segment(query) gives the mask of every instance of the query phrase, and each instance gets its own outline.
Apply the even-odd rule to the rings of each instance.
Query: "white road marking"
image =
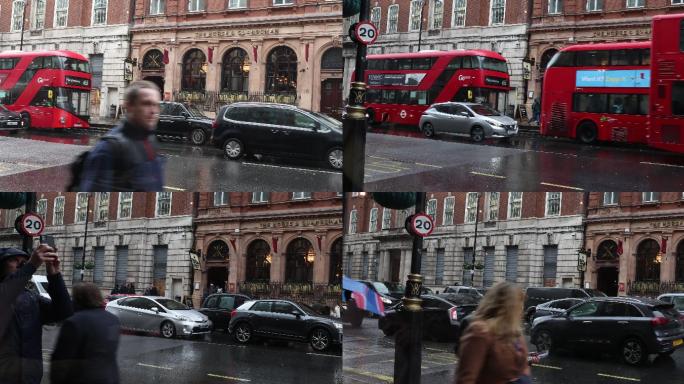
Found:
[[[503,179],[506,179],[506,176],[497,175],[493,174],[471,171],[470,173],[475,175],[491,177]]]
[[[414,164],[426,167],[430,167],[438,169],[440,169],[443,167],[439,166],[430,164],[420,163],[417,162]]]
[[[680,168],[684,168],[684,166],[680,165],[668,164],[664,163],[648,162],[643,161],[639,164],[652,165],[662,166]]]
[[[632,381],[638,381],[636,382],[642,381],[638,378],[635,378],[619,376],[607,374],[599,373],[597,373],[598,376],[611,378],[623,380]]]
[[[139,363],[136,365],[147,367],[159,369],[170,370],[172,370],[172,368],[159,366],[149,364]]]
[[[331,357],[338,358],[341,356],[333,355],[324,354],[316,353],[307,353],[307,355],[321,356],[326,357]]]
[[[343,173],[339,172],[322,170],[311,169],[307,168],[302,168],[282,166],[276,165],[247,162],[242,162],[242,164],[247,165],[251,165],[265,167],[285,169],[299,171],[319,173],[324,173],[329,174],[340,175]]]
[[[220,378],[224,379],[229,380],[244,382],[248,382],[252,381],[250,379],[246,379],[234,377],[227,376],[214,374],[206,374],[210,377]]]
[[[543,185],[561,188],[572,189],[572,190],[583,191],[583,189],[581,188],[557,184],[548,183],[544,182],[539,183],[542,185]]]
[[[552,369],[558,370],[562,370],[564,368],[554,366],[539,364],[532,364],[532,366],[537,367]]]
[[[175,191],[186,191],[186,189],[179,188],[175,187],[167,186],[162,187],[165,189],[169,189]]]

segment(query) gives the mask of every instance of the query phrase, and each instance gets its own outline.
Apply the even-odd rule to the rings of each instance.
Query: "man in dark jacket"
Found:
[[[32,275],[40,263],[36,261],[36,257],[46,263],[48,286],[47,290],[52,300],[41,297],[37,292],[23,288],[13,301],[2,304],[2,313],[9,313],[11,317],[6,327],[0,334],[0,384],[40,384],[42,376],[42,325],[60,321],[72,315],[73,311],[70,298],[59,269],[60,261],[54,249],[42,243],[34,252],[34,256],[29,258],[28,254],[16,249],[0,251],[4,256],[0,257],[0,284],[12,284],[19,280],[23,281],[27,274]]]
[[[126,118],[101,139],[92,151],[87,155],[82,172],[79,191],[161,191],[164,185],[163,160],[157,153],[157,142],[154,134],[159,119],[160,107],[160,90],[154,83],[142,80],[134,82],[126,89],[125,96]]]
[[[81,283],[73,287],[73,299],[76,312],[63,323],[52,357],[50,384],[119,384],[119,377],[117,355],[120,333],[120,323],[118,317],[104,310],[104,301],[98,287],[91,283]]]

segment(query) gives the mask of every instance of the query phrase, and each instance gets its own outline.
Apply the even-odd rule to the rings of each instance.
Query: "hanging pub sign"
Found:
[[[124,61],[124,80],[127,81],[132,81],[133,79],[133,62],[128,59]]]
[[[193,269],[198,270],[200,270],[200,262],[198,254],[193,252],[190,252],[190,256],[193,268]]]

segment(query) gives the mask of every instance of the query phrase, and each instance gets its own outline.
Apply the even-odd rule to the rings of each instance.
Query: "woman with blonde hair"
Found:
[[[531,383],[528,361],[528,352],[522,330],[522,322],[524,295],[522,289],[515,285],[507,282],[501,282],[492,287],[486,294],[473,314],[473,318],[460,341],[457,384],[480,384]]]

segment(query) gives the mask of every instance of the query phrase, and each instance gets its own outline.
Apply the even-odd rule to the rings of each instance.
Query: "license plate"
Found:
[[[10,122],[6,122],[6,125],[11,126],[17,126],[18,124],[18,122],[8,121]]]
[[[673,346],[675,346],[675,347],[683,344],[684,342],[684,340],[682,339],[678,339],[673,341]]]

